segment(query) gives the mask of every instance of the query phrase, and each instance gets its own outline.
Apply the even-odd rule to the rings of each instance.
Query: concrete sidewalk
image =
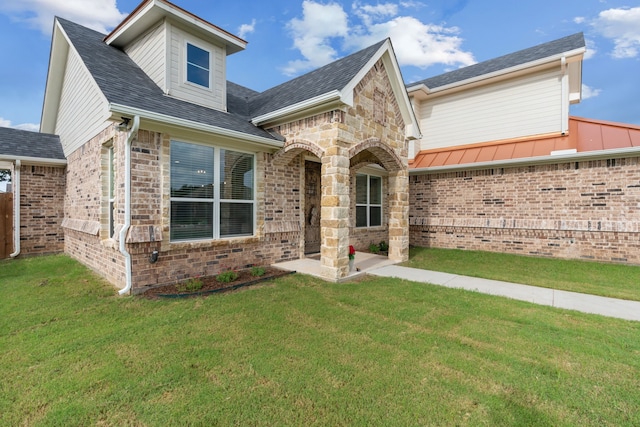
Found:
[[[368,270],[367,274],[379,276],[400,278],[416,282],[429,283],[454,288],[458,288],[530,302],[538,304],[635,321],[640,321],[640,302],[610,298],[512,283],[470,277],[393,265]]]

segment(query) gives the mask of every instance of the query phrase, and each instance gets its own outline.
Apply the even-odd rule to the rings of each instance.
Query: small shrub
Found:
[[[202,289],[203,285],[202,279],[201,281],[198,275],[197,277],[188,279],[187,281],[177,284],[176,287],[179,292],[194,292]]]
[[[387,243],[385,241],[381,241],[378,246],[381,252],[388,252],[389,247]]]
[[[238,279],[239,276],[237,272],[233,271],[228,271],[221,273],[216,277],[217,281],[224,283],[229,283]]]
[[[259,277],[263,276],[266,272],[266,270],[262,267],[255,266],[257,267],[251,267],[251,275],[254,277]]]
[[[379,246],[373,243],[369,245],[369,252],[374,253],[372,254],[377,254],[381,251],[380,250]]]

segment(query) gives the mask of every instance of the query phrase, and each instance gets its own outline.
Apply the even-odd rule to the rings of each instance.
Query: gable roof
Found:
[[[215,40],[225,46],[228,55],[245,49],[247,42],[244,40],[166,0],[144,0],[115,28],[103,39],[107,44],[122,48],[148,30],[149,26],[167,17],[197,29],[205,38]]]
[[[277,141],[272,135],[247,121],[242,115],[220,111],[167,96],[163,92],[125,52],[102,41],[105,35],[62,18],[56,18],[62,29],[77,52],[108,102],[112,105],[122,106],[139,111],[216,127],[262,138]]]
[[[22,130],[12,128],[0,127],[0,159],[9,160],[29,160],[37,162],[63,164],[66,162],[59,137],[55,135],[41,133]]]
[[[250,109],[252,117],[258,117],[323,95],[343,89],[362,69],[386,41],[386,39],[378,43],[303,75],[260,93],[250,100]]]
[[[585,42],[583,33],[577,33],[572,35],[525,49],[495,58],[426,79],[407,85],[408,88],[413,88],[417,86],[423,85],[432,90],[438,88],[458,83],[475,78],[526,64],[531,63],[565,53],[578,50],[584,50],[585,46]]]
[[[410,170],[434,171],[497,167],[503,165],[523,163],[572,161],[587,157],[614,157],[631,153],[640,154],[640,126],[594,120],[576,117],[571,117],[569,121],[569,133],[565,135],[551,135],[450,147],[420,151],[410,165]]]

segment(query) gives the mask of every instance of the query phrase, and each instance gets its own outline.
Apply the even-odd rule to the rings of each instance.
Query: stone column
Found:
[[[322,190],[321,207],[321,274],[326,280],[337,281],[348,274],[349,217],[350,197],[349,163],[348,150],[345,143],[328,147],[322,159],[322,169],[321,186]]]
[[[388,178],[389,186],[389,259],[400,262],[408,261],[409,255],[409,194],[408,169],[403,169],[390,173]]]

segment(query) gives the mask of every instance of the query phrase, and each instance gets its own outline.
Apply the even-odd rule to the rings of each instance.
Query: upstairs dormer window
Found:
[[[210,88],[210,52],[187,42],[187,65],[186,80],[191,83],[207,88]]]

